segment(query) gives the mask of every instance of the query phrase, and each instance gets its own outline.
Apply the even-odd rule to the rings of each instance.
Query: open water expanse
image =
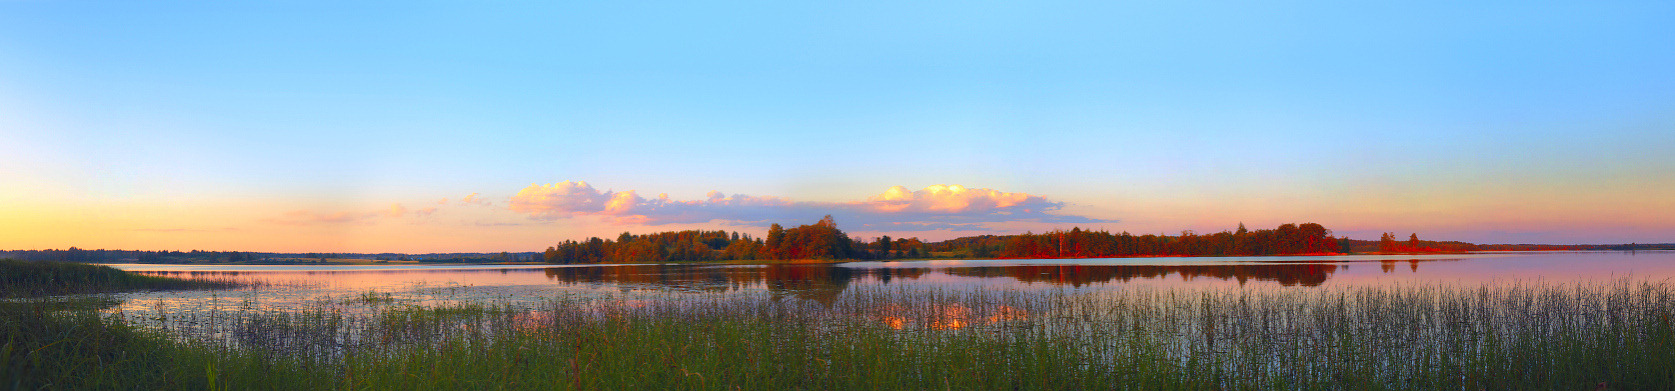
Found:
[[[509,351],[572,352],[578,366],[621,362],[628,379],[646,369],[644,361],[674,347],[718,354],[805,354],[806,363],[850,356],[859,364],[904,355],[903,363],[880,368],[927,370],[963,368],[927,351],[993,361],[975,373],[1007,373],[1023,361],[1032,373],[1078,373],[1106,380],[1175,372],[1208,388],[1299,388],[1298,384],[1343,385],[1353,380],[1393,388],[1483,389],[1577,388],[1606,381],[1632,389],[1667,389],[1675,335],[1669,319],[1675,300],[1675,251],[1638,252],[1536,252],[1416,255],[907,261],[760,265],[698,264],[622,265],[412,266],[113,265],[130,271],[180,277],[238,280],[249,284],[225,290],[140,292],[118,295],[106,314],[136,326],[208,346],[338,365],[391,360],[437,350],[497,357]],[[710,357],[682,365],[710,365],[709,374],[728,374],[754,359]],[[628,349],[618,361],[591,359],[604,347]],[[1042,378],[1012,372],[1001,379]]]
[[[136,292],[118,296],[123,303],[114,309],[129,318],[174,328],[209,322],[210,314],[315,311],[324,309],[351,316],[394,305],[436,306],[478,303],[527,308],[549,300],[591,300],[606,303],[642,303],[722,295],[829,304],[857,291],[897,293],[967,291],[1022,293],[1090,294],[1142,287],[1299,290],[1374,286],[1499,285],[1570,285],[1624,281],[1664,281],[1675,277],[1675,251],[1633,252],[1535,252],[1417,255],[1285,256],[1275,257],[1173,257],[1082,259],[948,260],[814,264],[745,265],[714,264],[443,266],[393,265],[317,266],[113,264],[127,271],[170,276],[219,278],[253,282],[253,286],[233,290]]]

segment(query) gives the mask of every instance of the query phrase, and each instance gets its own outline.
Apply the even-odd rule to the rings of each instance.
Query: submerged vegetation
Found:
[[[231,288],[240,284],[232,281],[197,279],[185,279],[135,274],[105,266],[73,263],[45,261],[22,261],[0,258],[0,297],[20,297],[86,293],[98,293],[142,290],[199,289]]]
[[[1033,292],[973,288],[952,290],[852,289],[825,302],[749,292],[683,294],[650,300],[629,293],[600,297],[565,296],[530,305],[467,302],[426,305],[376,305],[369,314],[347,310],[345,301],[326,300],[305,311],[212,313],[181,319],[76,306],[52,308],[42,300],[0,306],[2,384],[23,388],[266,389],[826,389],[843,388],[1030,389],[1558,389],[1669,389],[1675,386],[1674,286],[1668,281],[1623,281],[1569,285],[1398,286],[1326,288],[1125,288],[1091,292],[1062,289]]]

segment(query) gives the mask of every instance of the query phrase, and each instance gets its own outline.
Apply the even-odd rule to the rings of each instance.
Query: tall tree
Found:
[[[890,257],[892,248],[892,240],[890,236],[884,235],[879,238],[874,244],[875,249],[878,253],[880,258],[888,259]]]
[[[782,249],[785,243],[785,233],[783,228],[777,223],[772,223],[769,229],[764,251],[769,255],[765,258],[772,259],[784,259],[784,253]]]

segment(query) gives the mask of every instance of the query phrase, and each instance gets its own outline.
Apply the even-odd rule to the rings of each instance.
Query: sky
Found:
[[[536,252],[562,240],[683,229],[765,232],[767,224],[807,225],[830,213],[851,237],[893,236],[932,239],[1083,227],[1119,232],[1177,234],[1315,221],[1351,239],[1376,239],[1382,231],[1480,243],[1675,243],[1675,3],[1666,1],[1142,2],[979,1],[951,2],[393,2],[319,1],[176,2],[0,0],[0,249],[92,248],[296,252]]]

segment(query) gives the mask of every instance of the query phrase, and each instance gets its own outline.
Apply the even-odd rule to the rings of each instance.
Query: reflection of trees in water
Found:
[[[1381,271],[1385,273],[1392,273],[1395,269],[1395,263],[1400,260],[1389,259],[1380,261],[1381,265]],[[1410,272],[1416,273],[1419,263],[1426,260],[1416,259],[1409,259],[1404,261],[1409,263]],[[1449,261],[1458,261],[1458,259],[1450,259]]]
[[[548,279],[566,283],[604,283],[624,285],[642,285],[666,288],[707,291],[721,291],[760,286],[776,294],[787,294],[795,297],[828,303],[844,290],[853,279],[870,277],[886,283],[896,278],[916,278],[930,271],[926,269],[859,269],[820,264],[822,265],[775,265],[723,267],[699,265],[634,265],[554,268],[544,269]]]
[[[571,267],[544,269],[544,273],[548,279],[566,283],[607,283],[623,285],[646,285],[695,290],[733,290],[760,282],[759,272],[735,268],[708,267],[696,265],[623,265],[617,266]]]
[[[854,270],[849,268],[826,266],[770,265],[763,268],[763,279],[769,290],[777,295],[788,294],[798,298],[807,299],[829,304],[846,288],[854,277]]]
[[[1273,281],[1288,286],[1319,286],[1338,270],[1340,265],[1320,263],[1276,263],[1261,264],[1211,265],[1043,265],[1021,266],[933,268],[855,268],[824,264],[712,265],[679,264],[560,267],[542,269],[547,279],[570,284],[606,284],[695,291],[730,291],[745,288],[764,288],[772,292],[825,302],[844,291],[853,280],[870,278],[886,285],[898,278],[917,279],[936,270],[955,276],[989,278],[1011,278],[1021,282],[1062,284],[1080,287],[1087,284],[1140,279],[1161,279],[1174,275],[1186,280],[1203,277],[1237,281],[1242,284],[1250,280]],[[183,277],[222,277],[296,275],[430,274],[437,270],[405,270],[374,270],[255,272],[227,271],[156,271],[135,273]],[[1461,260],[1392,259],[1379,261],[1382,272],[1394,272],[1398,262],[1408,262],[1410,271],[1416,272],[1420,262]],[[444,270],[449,273],[509,273],[501,269],[480,270]]]
[[[1203,277],[1208,277],[1226,280],[1236,280],[1242,284],[1249,280],[1274,281],[1286,286],[1319,286],[1340,268],[1333,264],[1240,264],[1236,265],[1062,265],[1040,266],[976,267],[949,268],[943,271],[951,275],[971,277],[1010,277],[1022,282],[1064,284],[1078,287],[1089,284],[1140,279],[1162,279],[1172,274],[1180,276],[1184,280]]]

